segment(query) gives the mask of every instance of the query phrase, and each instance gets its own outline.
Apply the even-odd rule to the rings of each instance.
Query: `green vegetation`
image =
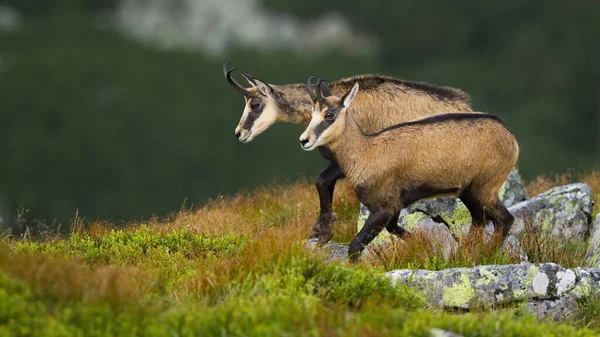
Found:
[[[425,237],[406,242],[403,248],[411,254],[403,254],[399,244],[396,252],[387,252],[396,262],[387,263],[375,254],[355,265],[325,262],[321,255],[304,249],[302,241],[312,225],[318,203],[311,197],[314,187],[305,182],[290,185],[276,185],[212,201],[195,212],[182,211],[163,221],[153,220],[145,224],[130,224],[119,230],[108,224],[94,223],[74,227],[70,235],[49,235],[38,240],[7,238],[0,243],[0,336],[313,336],[429,336],[429,329],[435,327],[471,336],[593,336],[600,332],[594,298],[590,296],[582,305],[583,321],[562,323],[539,322],[516,308],[505,308],[501,311],[487,309],[472,313],[446,312],[428,307],[419,292],[405,287],[392,287],[382,272],[399,267],[442,269],[454,266],[468,266],[474,263],[506,263],[511,261],[495,248],[467,245],[450,261],[429,252]],[[355,225],[355,215],[349,213],[358,207],[351,188],[342,182],[336,192],[334,208],[342,211],[336,226],[336,240],[343,240]],[[538,258],[542,260],[550,257],[541,249]],[[73,224],[81,224],[81,219],[75,219]]]

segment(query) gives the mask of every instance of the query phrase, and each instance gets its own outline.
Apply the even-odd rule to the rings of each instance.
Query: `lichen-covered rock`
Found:
[[[322,247],[317,247],[318,239],[308,239],[305,245],[308,249],[313,250],[320,248],[324,256],[326,261],[330,262],[343,261],[347,261],[348,257],[348,246],[344,245],[331,241],[326,244]]]
[[[460,308],[467,309],[480,306],[492,306],[520,301],[552,299],[566,294],[576,286],[577,277],[573,270],[565,269],[552,263],[544,264],[490,265],[470,268],[453,268],[440,271],[412,270],[399,270],[387,273],[394,285],[407,284],[423,291],[429,302],[434,305],[447,308]]]
[[[517,168],[513,168],[509,175],[507,179],[501,188],[499,192],[500,199],[506,208],[510,207],[520,202],[528,199],[527,192],[522,182],[520,175],[516,169]]]
[[[445,260],[447,260],[457,251],[459,244],[455,238],[455,234],[444,224],[435,221],[430,218],[426,218],[416,224],[412,223],[406,225],[404,228],[413,233],[417,228],[421,231],[433,246],[435,255],[440,251],[441,251]]]
[[[591,191],[590,187],[584,184],[572,184],[553,188],[526,201],[521,202],[509,208],[509,211],[517,218],[510,233],[517,237],[521,236],[525,230],[541,230],[542,234],[561,238],[585,240],[589,231],[590,219],[593,202],[591,196]]]
[[[577,276],[578,282],[569,295],[575,298],[580,298],[584,296],[589,295],[591,290],[597,292],[600,287],[600,268],[574,268],[573,270]]]
[[[588,241],[588,255],[586,261],[586,265],[592,267],[600,268],[600,214],[597,214],[590,229],[590,235]]]
[[[555,299],[536,301],[529,301],[526,306],[527,311],[536,317],[541,320],[548,320],[559,321],[574,320],[579,318],[578,309],[578,303],[577,299],[571,296],[564,296]]]
[[[459,199],[450,197],[439,197],[432,199],[426,199],[409,206],[401,211],[399,219],[399,225],[407,230],[412,231],[418,228],[427,228],[426,223],[432,221],[446,226],[455,236],[459,238],[468,231],[471,221],[471,217],[470,213],[464,204]]]

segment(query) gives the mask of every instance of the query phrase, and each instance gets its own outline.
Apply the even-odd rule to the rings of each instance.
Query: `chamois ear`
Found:
[[[342,99],[343,105],[344,107],[348,107],[350,104],[354,99],[359,89],[359,84],[357,81],[354,86],[352,88]]]
[[[241,72],[241,74],[248,82],[251,86],[257,86],[257,84],[254,77],[251,75],[244,72]]]
[[[256,86],[261,93],[266,96],[271,96],[271,95],[273,91],[272,87],[268,84],[259,79],[255,78],[253,78],[256,83]]]

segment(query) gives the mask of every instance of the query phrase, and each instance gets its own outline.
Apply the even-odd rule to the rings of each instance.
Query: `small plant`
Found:
[[[586,289],[581,300],[579,301],[578,306],[579,310],[578,313],[581,318],[581,325],[591,328],[596,329],[600,329],[600,292],[595,286],[591,286]]]

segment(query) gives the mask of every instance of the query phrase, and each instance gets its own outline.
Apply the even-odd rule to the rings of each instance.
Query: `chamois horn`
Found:
[[[233,87],[245,96],[247,96],[249,92],[248,91],[248,90],[241,85],[231,77],[231,72],[232,72],[238,68],[233,68],[229,70],[228,71],[227,66],[232,62],[230,61],[224,64],[223,68],[223,72],[227,80],[230,84]]]
[[[326,82],[326,79],[319,78],[317,84],[317,88],[316,92],[317,94],[317,98],[320,100],[324,99],[324,97],[332,96],[332,94]]]

